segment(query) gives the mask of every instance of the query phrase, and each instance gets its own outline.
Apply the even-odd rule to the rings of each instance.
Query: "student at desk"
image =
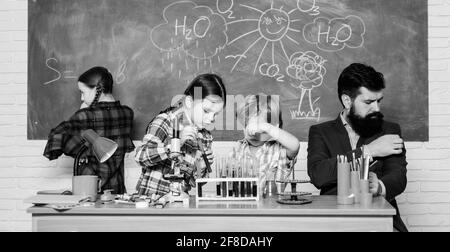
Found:
[[[184,93],[184,98],[175,107],[170,107],[155,117],[148,125],[146,134],[143,140],[143,144],[137,148],[135,159],[142,168],[142,172],[135,189],[139,195],[163,195],[170,192],[170,181],[163,178],[164,175],[171,173],[171,162],[172,154],[168,146],[173,137],[174,123],[176,121],[181,125],[185,122],[186,124],[180,128],[181,134],[181,152],[184,154],[183,158],[185,165],[180,172],[184,174],[183,189],[186,193],[193,187],[195,187],[195,180],[199,172],[201,177],[205,177],[209,175],[204,160],[200,157],[201,153],[199,144],[203,144],[205,153],[210,164],[212,164],[214,158],[211,151],[212,140],[212,135],[205,127],[213,123],[217,115],[224,107],[226,103],[226,91],[222,79],[218,76],[214,74],[203,74],[196,77],[187,88]]]
[[[300,143],[296,137],[288,132],[282,129],[283,123],[281,110],[279,104],[279,100],[274,97],[265,95],[248,95],[241,106],[238,107],[237,113],[237,117],[244,127],[244,139],[239,141],[236,153],[237,159],[241,159],[249,155],[257,163],[253,166],[259,168],[259,187],[262,191],[267,180],[287,180],[295,165],[300,147]]]
[[[394,227],[399,231],[408,231],[401,218],[395,198],[404,191],[407,183],[406,171],[406,152],[401,135],[400,125],[383,120],[383,115],[380,111],[380,104],[383,97],[383,90],[385,86],[384,76],[371,67],[363,64],[355,63],[347,67],[341,74],[338,81],[338,93],[340,101],[344,108],[335,120],[312,126],[309,131],[308,152],[308,173],[314,186],[319,189],[322,195],[337,195],[337,155],[346,155],[349,160],[367,155],[373,159],[373,166],[369,176],[370,190],[374,196],[383,196],[395,207],[397,212],[393,221]]]
[[[102,181],[101,191],[107,190],[111,190],[116,194],[122,194],[126,192],[124,180],[124,161],[125,153],[130,152],[134,150],[134,145],[130,136],[134,114],[131,108],[121,105],[120,101],[116,101],[112,94],[113,88],[113,78],[110,72],[104,67],[95,67],[88,70],[79,77],[78,82],[78,87],[81,93],[81,107],[69,120],[65,121],[60,124],[50,132],[44,152],[44,156],[51,160],[55,159],[64,154],[75,158],[78,152],[85,143],[80,134],[85,130],[91,129],[97,132],[100,136],[108,138],[116,142],[119,146],[113,156],[103,163],[99,163],[91,149],[86,155],[88,162],[88,167],[82,170],[80,175],[96,175],[100,177]]]

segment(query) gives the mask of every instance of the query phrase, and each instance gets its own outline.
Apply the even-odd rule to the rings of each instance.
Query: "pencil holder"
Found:
[[[373,199],[373,197],[372,193],[361,193],[360,196],[360,205],[364,207],[371,207]]]
[[[351,192],[354,196],[354,199],[355,203],[359,203],[360,201],[360,185],[359,180],[360,182],[359,173],[358,171],[352,171],[351,174]]]
[[[361,194],[365,193],[369,193],[369,181],[367,180],[360,180],[359,182],[360,188],[360,192]]]
[[[338,190],[337,203],[341,205],[350,205],[354,203],[354,199],[350,196],[350,167],[349,163],[339,163],[338,161],[337,170],[338,175],[337,180],[338,185],[337,190]]]

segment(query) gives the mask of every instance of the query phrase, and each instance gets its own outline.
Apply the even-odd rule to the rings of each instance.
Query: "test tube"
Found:
[[[227,177],[229,178],[233,177],[233,172],[234,162],[232,158],[229,158],[228,161],[229,166],[228,167],[228,172]],[[228,182],[228,196],[231,197],[233,196],[233,182]]]
[[[233,186],[235,189],[235,197],[240,197],[240,183],[237,181],[235,181],[233,185]],[[241,170],[240,164],[238,160],[236,160],[236,166],[237,164],[236,170],[236,174],[235,172],[236,178],[240,178],[240,168]]]
[[[257,166],[258,163],[256,159],[257,158],[253,159],[252,160],[252,178],[256,178],[258,176],[257,169],[259,169],[259,166]],[[257,182],[255,181],[253,182],[252,183],[252,189],[253,197],[257,197],[257,190],[258,190],[257,186]]]
[[[197,184],[197,188],[198,186],[197,191],[197,197],[202,197],[202,185],[201,184]]]
[[[235,197],[239,197],[239,189],[238,182],[234,181],[232,182],[233,184],[233,193]],[[237,168],[238,167],[234,166],[232,172],[232,177],[235,178],[237,177]]]
[[[240,184],[240,195],[241,197],[245,197],[246,195],[246,183],[245,181],[241,181]],[[240,173],[240,178],[244,178],[244,168],[245,170],[244,163],[245,157],[242,157],[240,166],[241,166]]]
[[[216,178],[220,178],[220,168],[219,170],[220,164],[220,159],[218,158],[216,158],[215,162]],[[222,183],[218,182],[216,184],[216,193],[219,198],[221,195],[221,184]]]
[[[246,157],[245,161],[246,169],[246,177],[247,179],[251,177],[250,176],[252,165],[251,158],[247,157]],[[251,181],[247,181],[246,184],[246,196],[248,197],[252,197],[252,183]]]
[[[221,186],[222,192],[222,197],[227,197],[227,182],[225,181],[223,181]],[[223,166],[222,174],[222,178],[226,178],[226,173],[227,173],[226,169],[227,169],[226,163],[226,159],[224,158],[222,158],[222,168]]]

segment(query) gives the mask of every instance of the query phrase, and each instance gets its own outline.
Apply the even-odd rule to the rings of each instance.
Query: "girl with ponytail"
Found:
[[[110,72],[106,68],[102,67],[95,67],[90,69],[81,75],[78,80],[78,86],[81,93],[81,98],[82,104],[81,108],[91,107],[96,105],[100,102],[114,102],[115,100],[112,95],[113,87],[113,78]]]
[[[110,72],[106,68],[97,66],[88,70],[81,75],[78,80],[78,87],[81,93],[81,107],[68,121],[64,121],[55,128],[51,130],[47,144],[44,152],[44,156],[51,160],[58,158],[62,154],[75,157],[80,149],[85,143],[81,135],[84,130],[91,129],[97,132],[100,136],[108,138],[116,142],[119,146],[113,156],[103,163],[100,163],[93,154],[91,148],[83,158],[87,161],[87,165],[82,168],[79,175],[96,175],[100,177],[102,181],[102,191],[107,190],[113,190],[113,194],[122,194],[126,192],[124,177],[124,161],[125,153],[130,152],[134,150],[134,145],[131,139],[131,133],[134,114],[131,108],[120,104],[120,101],[116,101],[113,95],[113,78]]]

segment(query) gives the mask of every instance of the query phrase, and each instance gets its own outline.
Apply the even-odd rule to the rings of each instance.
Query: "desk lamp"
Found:
[[[114,153],[118,147],[117,143],[107,138],[99,136],[94,130],[88,129],[81,133],[82,138],[90,144],[94,154],[98,161],[102,163],[109,159]],[[75,158],[73,174],[75,176],[79,175],[79,171],[80,159],[84,152],[88,150],[88,146],[83,145]]]

